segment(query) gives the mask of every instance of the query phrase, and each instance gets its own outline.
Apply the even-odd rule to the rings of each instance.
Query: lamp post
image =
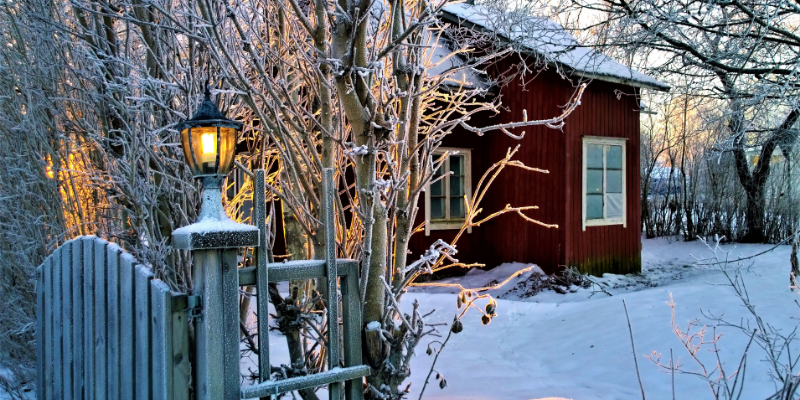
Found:
[[[221,200],[222,183],[230,171],[234,156],[237,136],[242,127],[242,123],[225,118],[211,99],[210,92],[207,87],[204,99],[191,119],[179,123],[176,127],[181,133],[181,141],[187,163],[196,179],[202,180],[203,187],[201,208],[198,221],[193,224],[175,230],[172,234],[173,248],[192,250],[192,293],[199,301],[200,313],[194,317],[195,343],[193,374],[195,395],[198,400],[238,399],[240,394],[239,349],[238,268],[238,247],[257,247],[259,242],[259,228],[234,222],[226,214]]]

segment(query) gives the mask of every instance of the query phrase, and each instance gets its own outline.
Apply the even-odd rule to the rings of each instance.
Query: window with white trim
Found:
[[[626,184],[625,180],[626,138],[583,137],[583,146],[582,188],[583,218],[583,230],[588,226],[613,225],[626,225]]]
[[[458,229],[462,227],[466,217],[466,204],[471,198],[471,153],[470,149],[450,148],[439,148],[434,154],[434,162],[438,162],[445,153],[450,153],[434,173],[430,183],[425,191],[425,224],[426,237],[431,230]]]

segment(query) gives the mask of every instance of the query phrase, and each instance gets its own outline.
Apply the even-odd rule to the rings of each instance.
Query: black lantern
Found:
[[[188,164],[195,178],[202,178],[206,187],[208,183],[220,182],[230,171],[235,153],[238,132],[242,129],[242,122],[234,121],[226,118],[211,99],[208,85],[205,91],[205,97],[192,118],[177,124],[176,129],[180,131],[183,150]]]

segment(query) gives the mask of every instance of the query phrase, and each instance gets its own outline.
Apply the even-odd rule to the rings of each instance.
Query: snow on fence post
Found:
[[[37,394],[39,398],[65,399],[69,398],[100,399],[149,399],[156,395],[165,400],[188,400],[188,326],[186,322],[186,295],[151,289],[153,283],[166,287],[163,282],[154,279],[149,269],[136,263],[135,259],[117,246],[95,237],[81,237],[62,244],[37,270]],[[170,304],[166,311],[154,312],[152,308],[158,301]],[[153,387],[154,382],[170,382],[170,386]],[[159,358],[155,349],[170,349]],[[154,368],[157,362],[163,362],[167,368]],[[170,322],[159,326],[159,320]],[[124,384],[124,391],[120,391],[120,384]],[[159,371],[170,378],[158,375]]]

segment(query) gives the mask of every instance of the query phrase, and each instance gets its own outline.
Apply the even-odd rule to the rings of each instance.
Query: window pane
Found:
[[[464,189],[464,177],[458,177],[450,176],[450,196],[463,196],[465,192]]]
[[[442,179],[430,185],[431,191],[431,196],[440,196],[444,195],[444,180]]]
[[[603,194],[597,195],[586,195],[586,219],[603,219]]]
[[[450,218],[465,218],[465,214],[464,197],[454,197],[450,199]]]
[[[444,207],[445,203],[444,202],[444,198],[440,197],[436,198],[431,197],[430,202],[431,207],[430,214],[430,219],[440,219],[445,218]]]
[[[586,189],[587,194],[603,194],[603,170],[587,170],[586,180],[587,190]]]
[[[622,193],[622,170],[606,170],[606,177],[607,180],[606,185],[606,193]]]
[[[449,158],[450,167],[450,171],[455,175],[464,175],[464,171],[463,167],[464,157],[463,155],[451,155]]]
[[[611,145],[613,146],[608,146],[607,157],[606,161],[607,161],[606,168],[611,169],[622,169],[622,146]]]
[[[622,217],[622,213],[623,211],[622,207],[623,201],[622,194],[606,194],[606,214],[607,218],[618,218]]]
[[[603,146],[601,145],[589,144],[587,147],[587,168],[603,168]]]

